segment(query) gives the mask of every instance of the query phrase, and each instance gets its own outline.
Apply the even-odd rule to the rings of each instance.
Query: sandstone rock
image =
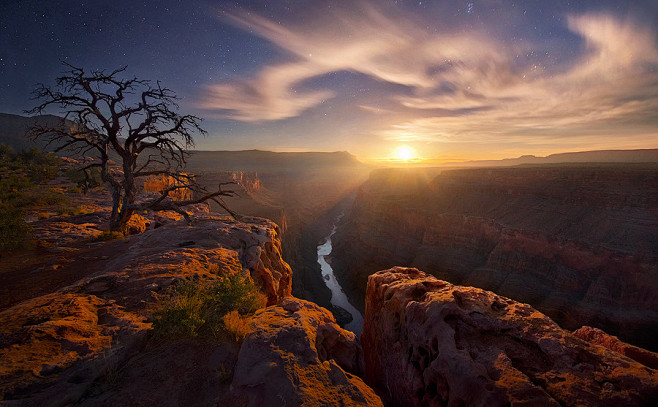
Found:
[[[104,372],[106,356],[114,352],[122,359],[134,355],[144,343],[150,325],[139,316],[124,310],[111,300],[104,300],[96,296],[57,293],[27,301],[0,313],[0,398],[5,400],[6,405],[40,406],[45,405],[53,406],[64,405],[77,401],[94,380]]]
[[[587,326],[584,326],[573,332],[573,335],[590,343],[603,346],[611,350],[628,357],[653,369],[658,369],[658,354],[626,343],[620,340],[616,336],[609,335],[600,329]]]
[[[658,372],[602,347],[580,340],[528,305],[477,288],[455,286],[414,269],[392,268],[369,276],[364,329],[361,340],[367,369],[365,380],[397,406],[435,405],[488,406],[522,405],[543,406],[633,406],[650,405],[658,400]]]
[[[133,214],[130,219],[127,225],[128,229],[128,233],[131,235],[139,234],[144,232],[148,229],[150,225],[150,221],[142,216],[138,214]]]
[[[268,298],[268,304],[274,304],[291,293],[292,270],[281,258],[281,243],[277,225],[270,221],[260,218],[245,218],[239,221],[226,217],[209,217],[198,219],[191,225],[181,222],[168,224],[131,238],[124,251],[111,260],[107,268],[123,278],[140,276],[140,282],[151,284],[153,278],[159,278],[163,275],[172,275],[171,267],[184,265],[184,269],[174,273],[183,276],[190,276],[197,274],[205,278],[218,278],[215,270],[227,268],[241,270],[252,278]]]
[[[108,356],[120,366],[141,349],[150,326],[150,304],[157,298],[158,293],[177,281],[188,279],[214,280],[230,274],[250,275],[273,303],[290,294],[291,270],[280,256],[280,238],[275,224],[264,219],[252,218],[240,221],[224,218],[206,218],[193,224],[175,223],[118,241],[91,244],[100,248],[105,245],[112,246],[112,257],[101,261],[90,257],[71,259],[90,269],[84,278],[49,295],[22,302],[0,313],[0,397],[6,405],[61,406],[77,402],[94,381],[105,374]],[[339,339],[331,349],[342,349]],[[192,245],[178,245],[191,240]],[[341,352],[335,351],[337,360]],[[206,366],[212,370],[220,367]]]
[[[382,405],[378,396],[355,375],[360,371],[360,348],[353,333],[340,329],[329,311],[310,302],[290,297],[282,300],[279,305],[269,307],[257,313],[252,322],[253,331],[244,341],[237,362],[232,386],[236,394],[248,398],[250,406],[289,406]]]
[[[58,218],[54,220],[44,220],[33,223],[34,233],[34,237],[39,240],[51,244],[59,246],[65,246],[77,241],[84,240],[93,240],[101,234],[98,223],[74,223],[65,218]]]

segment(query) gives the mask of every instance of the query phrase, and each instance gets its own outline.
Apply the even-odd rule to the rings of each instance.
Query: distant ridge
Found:
[[[497,160],[480,160],[446,164],[443,166],[458,167],[482,167],[511,166],[529,164],[549,164],[572,163],[649,163],[658,162],[658,149],[635,149],[631,150],[608,150],[590,151],[572,152],[553,154],[543,157],[539,157],[532,155],[525,155],[517,158],[513,158]]]
[[[25,135],[29,129],[36,124],[45,125],[54,125],[60,122],[63,118],[53,115],[34,116],[30,117],[4,113],[0,113],[0,144],[6,144],[16,151],[28,149],[34,146],[45,150],[46,142],[33,141]]]
[[[209,168],[223,170],[239,170],[248,171],[273,170],[290,171],[316,169],[331,167],[347,167],[366,166],[357,160],[355,156],[346,151],[326,152],[277,152],[258,150],[224,151],[204,151],[198,150],[192,152],[188,165],[193,169],[200,169]]]

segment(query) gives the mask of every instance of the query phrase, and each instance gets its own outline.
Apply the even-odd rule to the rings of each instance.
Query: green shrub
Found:
[[[182,281],[170,288],[159,300],[155,307],[155,320],[153,326],[155,337],[193,337],[210,334],[216,335],[222,332],[227,332],[224,320],[224,316],[232,312],[236,312],[241,315],[249,315],[265,305],[265,298],[250,280],[237,275],[232,275],[213,282]],[[240,336],[231,331],[230,334],[238,340]],[[231,322],[235,322],[237,318],[233,317]]]
[[[103,185],[103,183],[101,175],[101,171],[99,167],[93,167],[87,170],[88,176],[89,177],[85,176],[84,170],[77,168],[73,168],[68,170],[64,172],[64,176],[68,178],[72,182],[76,183],[80,187],[82,191],[89,189],[98,187]]]
[[[61,166],[61,161],[55,154],[41,151],[33,147],[26,151],[19,153],[17,158],[22,161],[23,164],[27,171],[28,176],[32,182],[40,183],[50,180],[56,176]]]
[[[25,221],[25,213],[22,208],[0,203],[0,236],[3,236],[0,240],[0,251],[9,251],[15,249],[27,247],[30,245],[30,240],[32,231],[30,226]]]

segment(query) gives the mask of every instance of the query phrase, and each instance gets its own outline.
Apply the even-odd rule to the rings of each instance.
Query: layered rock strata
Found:
[[[583,325],[595,326],[636,345],[655,350],[658,329],[658,165],[581,165],[445,171],[437,176],[428,172],[399,170],[375,171],[368,182],[361,187],[350,216],[334,237],[333,267],[345,289],[356,302],[364,299],[367,275],[396,265],[413,266],[453,283],[479,287],[528,303],[548,315],[565,328],[573,330]]]
[[[658,400],[658,372],[620,354],[579,339],[530,306],[477,288],[455,286],[414,269],[394,268],[373,274],[368,280],[364,331],[361,338],[366,364],[365,379],[393,406],[496,406],[521,405],[544,406],[650,406]]]
[[[246,338],[241,348],[235,370],[232,386],[237,395],[247,398],[249,406],[332,406],[345,405],[382,406],[380,399],[356,374],[363,370],[361,350],[354,334],[339,328],[331,312],[310,302],[290,297],[282,300],[279,304],[260,311],[255,315],[251,323],[253,332]]]

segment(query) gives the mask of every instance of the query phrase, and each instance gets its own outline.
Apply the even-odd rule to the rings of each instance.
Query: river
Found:
[[[331,233],[327,237],[325,242],[317,247],[318,261],[321,267],[322,276],[325,283],[330,290],[332,295],[331,300],[332,305],[340,307],[344,309],[352,315],[354,319],[343,328],[353,332],[359,337],[363,328],[363,317],[359,311],[350,303],[345,293],[336,278],[330,265],[326,260],[326,256],[330,254],[332,250],[332,246],[331,237],[335,234],[338,223],[344,214],[341,213],[335,220]]]

